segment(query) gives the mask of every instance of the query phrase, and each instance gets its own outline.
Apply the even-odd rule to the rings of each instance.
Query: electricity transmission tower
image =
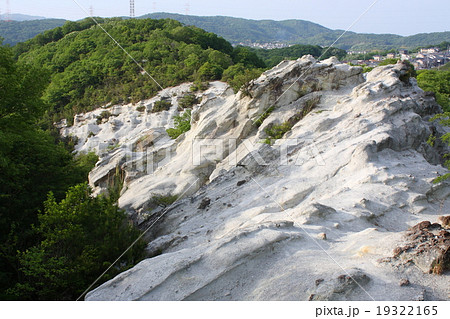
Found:
[[[135,17],[135,0],[130,0],[130,17],[133,18]]]

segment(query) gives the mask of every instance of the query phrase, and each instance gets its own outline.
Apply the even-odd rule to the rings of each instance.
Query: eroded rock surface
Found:
[[[429,120],[433,114],[441,111],[432,96],[425,94],[407,74],[407,67],[402,64],[377,68],[364,77],[361,68],[342,64],[334,58],[318,63],[310,56],[294,61],[285,61],[255,80],[243,91],[235,94],[224,83],[216,82],[200,97],[203,101],[192,109],[192,130],[172,141],[164,131],[172,125],[173,115],[177,114],[177,97],[172,98],[173,105],[170,110],[157,114],[139,112],[132,105],[113,108],[117,116],[97,125],[95,118],[102,110],[83,115],[72,128],[65,128],[66,133],[80,136],[79,152],[91,148],[101,152],[101,160],[91,175],[91,183],[101,191],[107,184],[108,175],[118,166],[125,174],[125,187],[119,202],[135,220],[146,226],[156,214],[165,216],[149,231],[149,258],[89,293],[86,300],[410,300],[418,299],[441,300],[448,298],[450,284],[448,272],[439,277],[405,265],[397,267],[392,263],[378,263],[379,259],[391,255],[406,230],[422,221],[436,222],[450,204],[450,187],[448,181],[435,185],[431,182],[447,170],[442,166],[443,154],[449,150],[443,145],[432,148],[426,142],[431,133],[444,134],[446,129]],[[281,139],[271,141],[271,146],[262,142],[268,138],[268,129],[287,122],[290,128]],[[151,199],[156,195],[182,195],[168,210],[155,206]],[[189,85],[166,90],[170,96],[185,94]],[[362,281],[360,285],[347,278],[348,274]],[[152,169],[148,169],[149,153],[153,156]],[[398,285],[402,279],[408,279],[409,285]],[[143,104],[150,109],[153,99]],[[103,144],[113,147],[100,149]],[[316,287],[317,279],[324,280]]]

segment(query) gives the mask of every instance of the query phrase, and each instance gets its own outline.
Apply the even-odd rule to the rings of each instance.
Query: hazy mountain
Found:
[[[9,17],[10,20],[17,21],[21,21],[38,20],[47,19],[47,18],[40,16],[33,16],[21,14],[12,13]],[[1,14],[0,17],[1,20],[7,19],[8,18],[6,14]]]
[[[333,30],[312,22],[301,20],[286,20],[282,21],[266,20],[253,20],[221,16],[195,16],[166,13],[151,13],[138,18],[147,18],[160,19],[171,18],[187,25],[194,25],[207,31],[215,33],[225,38],[233,44],[245,44],[256,43],[279,42],[293,44],[308,44],[324,46],[329,46],[342,34],[343,30]],[[348,32],[335,46],[347,50],[351,49],[356,50],[375,49],[410,48],[437,44],[446,41],[450,41],[450,32],[425,33],[406,37],[393,34],[363,34]],[[28,20],[7,22],[0,21],[0,37],[6,38],[4,43],[13,45],[19,42],[25,41],[44,31],[63,25],[66,20],[54,19],[48,19],[17,14],[10,16],[14,20]],[[28,21],[33,18],[36,20]]]
[[[286,20],[282,21],[264,20],[252,20],[220,16],[204,17],[165,13],[151,13],[140,18],[169,18],[174,19],[189,25],[194,25],[207,31],[215,33],[223,37],[234,44],[254,42],[262,43],[273,42],[308,44],[327,46],[331,45],[342,33],[342,30],[332,30],[318,24],[302,20]],[[352,32],[348,32],[335,46],[346,50],[351,49],[387,49],[404,47],[411,48],[436,44],[445,41],[450,41],[450,32],[441,32],[415,35],[406,37],[393,34],[361,34]]]
[[[20,42],[23,42],[34,37],[38,34],[47,30],[53,29],[60,26],[64,24],[66,20],[58,19],[44,19],[40,20],[16,21],[0,21],[0,37],[4,38],[3,44],[7,44],[14,45]]]

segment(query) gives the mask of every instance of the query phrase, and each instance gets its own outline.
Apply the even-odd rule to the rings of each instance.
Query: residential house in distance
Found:
[[[383,60],[383,57],[380,55],[374,55],[373,59],[376,61],[378,61],[378,62]]]
[[[422,49],[421,48],[420,53],[425,54],[430,54],[437,53],[439,52],[439,48],[433,47],[435,48],[430,48]]]
[[[387,59],[394,59],[396,57],[395,53],[388,53],[386,56]]]

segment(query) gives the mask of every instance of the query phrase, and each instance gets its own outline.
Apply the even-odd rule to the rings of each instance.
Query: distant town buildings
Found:
[[[405,49],[401,49],[396,53],[388,52],[385,56],[379,55],[372,55],[373,59],[363,60],[353,60],[348,62],[358,65],[365,65],[373,67],[378,65],[382,61],[386,59],[397,59],[410,61],[416,69],[427,69],[434,68],[445,65],[446,63],[450,62],[450,50],[440,52],[439,48],[433,47],[434,48],[429,48],[421,49],[417,54],[411,53]],[[355,55],[368,54],[368,52],[348,51],[347,53],[350,55]]]
[[[242,42],[237,44],[237,45],[250,47],[254,48],[269,49],[283,48],[292,46],[292,45],[284,43],[277,42],[269,43],[248,42],[247,42]]]

